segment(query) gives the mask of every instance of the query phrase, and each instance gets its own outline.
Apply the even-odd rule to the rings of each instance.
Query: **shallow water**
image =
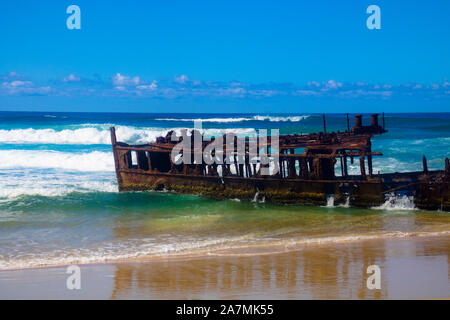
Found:
[[[221,249],[239,248],[242,253],[253,246],[262,244],[287,246],[302,243],[315,243],[353,241],[359,239],[398,238],[430,233],[450,233],[450,215],[446,212],[425,212],[417,210],[392,210],[280,205],[229,200],[217,201],[198,196],[151,192],[135,193],[72,193],[65,196],[48,197],[40,196],[23,196],[11,201],[0,203],[0,269],[11,269],[47,265],[96,262],[170,254],[188,254]]]
[[[313,246],[300,246],[296,250],[277,254],[256,253],[245,255],[222,254],[170,259],[166,257],[130,262],[84,265],[80,265],[81,290],[68,290],[65,285],[68,276],[66,267],[61,267],[7,271],[0,271],[0,299],[269,299],[399,299],[450,298],[450,237],[419,237],[404,239],[382,239],[317,245]],[[372,290],[368,289],[366,284],[368,276],[367,269],[369,265],[377,265],[380,269],[380,289]]]

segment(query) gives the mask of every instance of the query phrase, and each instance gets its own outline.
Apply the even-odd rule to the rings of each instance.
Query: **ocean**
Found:
[[[318,132],[323,130],[322,115],[309,113],[291,114],[175,114],[16,112],[0,112],[0,270],[5,270],[80,263],[101,262],[169,255],[209,253],[216,250],[231,250],[244,253],[260,247],[286,248],[304,245],[371,239],[450,234],[450,212],[429,212],[417,210],[409,197],[387,198],[385,204],[377,208],[363,209],[335,206],[331,200],[325,207],[274,204],[233,199],[219,201],[196,195],[181,195],[168,192],[144,192],[118,193],[108,127],[115,126],[118,140],[130,143],[144,143],[152,141],[172,129],[193,128],[193,120],[201,119],[204,133],[211,135],[232,131],[242,135],[250,134],[259,129],[279,129],[281,134]],[[427,155],[429,169],[443,169],[445,157],[450,157],[450,113],[416,113],[412,114],[386,114],[385,120],[388,133],[372,138],[372,149],[385,155],[374,159],[374,171],[383,173],[422,170],[422,156]],[[345,130],[347,126],[345,114],[326,114],[327,131]],[[368,125],[371,116],[364,114],[363,123]]]

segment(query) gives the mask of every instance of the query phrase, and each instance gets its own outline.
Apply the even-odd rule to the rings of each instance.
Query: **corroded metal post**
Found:
[[[371,125],[374,127],[378,127],[378,114],[371,114]]]
[[[349,119],[349,115],[347,112],[346,116],[347,120],[347,131],[350,132],[350,126]]]
[[[373,156],[369,154],[368,157],[368,162],[369,176],[372,177],[373,173],[372,157]]]
[[[355,129],[358,129],[362,127],[362,116],[361,114],[357,114],[356,116],[355,114]]]
[[[423,156],[423,170],[424,174],[427,174],[428,172],[427,160],[424,154]]]
[[[302,178],[306,179],[308,176],[308,170],[307,159],[305,157],[301,157],[300,160],[300,174]]]
[[[347,159],[347,156],[344,150],[344,176],[347,177],[348,175]]]
[[[148,163],[149,171],[152,171],[152,167],[151,158],[150,152],[147,153],[147,157]]]
[[[114,160],[115,166],[116,175],[118,183],[119,191],[120,191],[122,180],[119,170],[120,169],[119,164],[119,160],[118,155],[116,149],[117,140],[116,139],[115,127],[110,127],[111,142],[112,146]]]
[[[366,179],[365,161],[365,154],[363,153],[360,157],[360,163],[361,175],[362,179]]]
[[[449,158],[446,158],[445,161],[445,172],[447,176],[450,176],[450,163]]]
[[[368,163],[369,176],[372,177],[373,173],[372,154],[371,143],[369,140],[368,145],[368,152],[369,152],[367,157]],[[378,127],[378,120],[377,115],[372,115],[372,126],[377,127]]]

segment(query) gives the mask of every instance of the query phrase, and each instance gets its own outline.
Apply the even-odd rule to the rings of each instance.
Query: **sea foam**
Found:
[[[82,173],[77,173],[62,171],[35,169],[19,169],[15,170],[0,170],[0,185],[3,185],[0,189],[0,202],[6,202],[22,196],[43,196],[47,197],[62,196],[75,192],[81,193],[98,192],[117,192],[117,186],[114,174],[110,172]]]
[[[114,165],[112,152],[105,152],[95,151],[84,153],[77,153],[43,150],[0,150],[0,169],[38,168],[45,169],[58,169],[89,172],[102,171],[114,171]]]
[[[54,144],[93,145],[107,145],[111,143],[109,128],[107,125],[84,124],[77,128],[72,129],[56,130],[51,128],[43,129],[35,129],[31,128],[25,129],[0,130],[0,143],[17,144]],[[141,144],[153,142],[160,136],[164,136],[172,129],[168,128],[143,128],[127,126],[116,126],[116,134],[119,141],[135,144]],[[255,130],[251,128],[236,128],[232,129],[205,129],[201,130],[203,134],[211,136],[232,132],[238,135],[255,135]],[[179,135],[182,129],[192,130],[192,128],[173,128]]]
[[[308,118],[308,115],[298,116],[284,116],[286,117],[278,116],[270,116],[254,115],[256,116],[248,117],[222,118],[198,118],[194,119],[194,118],[189,119],[167,118],[159,118],[154,120],[163,121],[175,121],[188,122],[199,121],[205,122],[228,123],[238,122],[251,121],[259,121],[282,122],[298,122]]]

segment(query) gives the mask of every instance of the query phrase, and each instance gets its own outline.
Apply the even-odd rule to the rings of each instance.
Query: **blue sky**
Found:
[[[0,13],[0,110],[178,112],[369,112],[450,111],[450,32],[450,2],[445,0],[337,1],[118,1],[37,1],[2,1]],[[71,3],[81,7],[81,30],[67,30],[66,25],[66,9]],[[366,26],[366,7],[376,3],[381,9],[381,30],[369,30]]]

